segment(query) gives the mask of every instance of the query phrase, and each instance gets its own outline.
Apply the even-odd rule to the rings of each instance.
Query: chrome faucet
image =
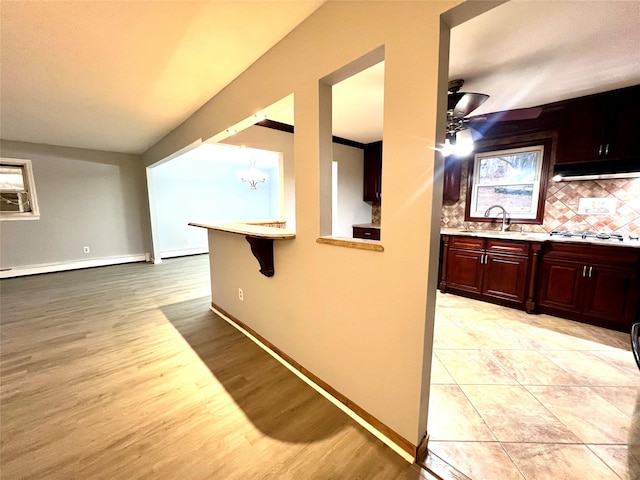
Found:
[[[489,207],[487,209],[484,214],[485,217],[489,217],[490,211],[494,208],[498,208],[502,210],[502,223],[501,232],[505,232],[507,227],[506,222],[507,216],[508,214],[503,206],[497,204]]]

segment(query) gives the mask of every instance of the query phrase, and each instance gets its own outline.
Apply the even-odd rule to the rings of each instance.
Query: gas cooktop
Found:
[[[622,241],[625,239],[621,233],[611,232],[583,231],[559,230],[554,230],[549,234],[552,236],[559,236],[580,239],[616,240]]]

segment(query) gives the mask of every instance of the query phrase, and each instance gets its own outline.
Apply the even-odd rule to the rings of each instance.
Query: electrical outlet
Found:
[[[84,246],[83,248],[83,252],[86,254],[90,253],[90,247],[88,246]]]
[[[238,291],[238,299],[241,301],[245,300],[244,299],[243,289],[241,288],[239,288]]]

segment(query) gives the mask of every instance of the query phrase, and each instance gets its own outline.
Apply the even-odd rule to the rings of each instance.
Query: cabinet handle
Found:
[[[609,144],[606,144],[605,151],[605,156],[608,155],[609,149]]]
[[[582,276],[585,277],[586,277],[586,270],[587,266],[585,265],[584,264],[583,269]]]
[[[593,267],[591,266],[590,265],[589,270],[588,277],[590,278],[592,277],[592,273]]]
[[[598,154],[599,156],[602,155],[603,146],[601,143],[599,146]]]

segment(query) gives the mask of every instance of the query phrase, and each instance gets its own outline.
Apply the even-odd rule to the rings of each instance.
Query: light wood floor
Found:
[[[167,260],[162,265],[132,264],[9,279],[0,281],[1,323],[1,479],[385,479],[424,479],[433,477],[406,462],[209,309],[210,296],[207,255]]]

